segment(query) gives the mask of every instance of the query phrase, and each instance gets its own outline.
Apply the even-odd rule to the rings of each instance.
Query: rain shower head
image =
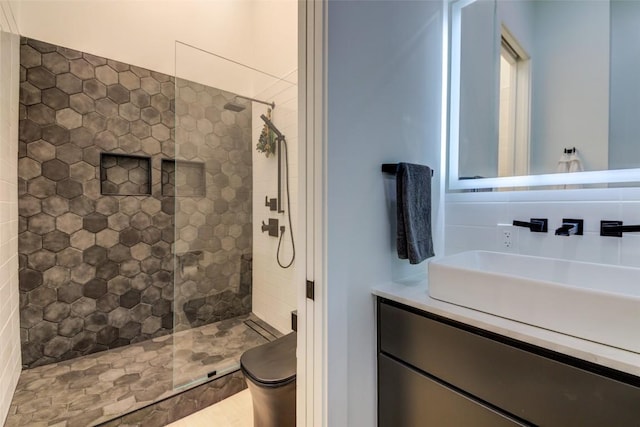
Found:
[[[235,99],[231,101],[226,103],[223,108],[230,111],[236,112],[240,112],[246,109],[246,106],[242,105],[235,101]]]
[[[223,108],[230,111],[236,112],[240,112],[246,109],[247,106],[238,102],[238,99],[243,99],[249,101],[255,102],[270,106],[273,109],[275,109],[275,102],[268,102],[253,98],[247,97],[240,95],[236,95],[233,99],[225,104]]]

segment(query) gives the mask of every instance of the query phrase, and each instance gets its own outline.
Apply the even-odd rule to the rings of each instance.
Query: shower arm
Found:
[[[257,99],[240,95],[236,95],[236,98],[240,98],[265,105],[269,106],[273,109],[275,109],[276,105],[275,102],[271,102],[271,103]]]
[[[263,114],[260,117],[266,124],[269,129],[276,134],[277,149],[277,157],[278,169],[277,173],[278,177],[277,184],[278,188],[277,193],[277,205],[278,203],[277,212],[280,213],[284,213],[284,209],[282,209],[282,159],[281,155],[282,141],[285,139],[284,136],[272,122],[272,121]]]

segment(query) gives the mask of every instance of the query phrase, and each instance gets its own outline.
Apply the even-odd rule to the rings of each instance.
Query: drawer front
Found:
[[[380,350],[401,360],[518,417],[539,425],[564,427],[569,426],[640,426],[640,388],[612,379],[523,350],[382,302],[379,306],[380,326]]]
[[[379,427],[470,427],[509,427],[522,425],[483,405],[381,354],[379,360]]]

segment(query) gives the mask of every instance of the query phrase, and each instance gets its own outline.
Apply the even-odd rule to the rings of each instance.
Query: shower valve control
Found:
[[[270,218],[266,224],[263,220],[262,222],[262,226],[261,228],[262,232],[263,232],[267,231],[269,236],[275,237],[279,237],[278,230],[278,226],[279,222],[278,219],[276,219]]]
[[[276,211],[278,207],[277,206],[278,202],[277,204],[278,199],[276,198],[271,198],[270,200],[268,196],[265,196],[265,206],[270,208],[270,211]]]

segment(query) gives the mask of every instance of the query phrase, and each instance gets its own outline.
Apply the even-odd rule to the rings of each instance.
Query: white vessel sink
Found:
[[[599,343],[635,352],[640,353],[640,269],[635,268],[484,251],[469,251],[431,261],[429,265],[429,293],[432,298]]]

